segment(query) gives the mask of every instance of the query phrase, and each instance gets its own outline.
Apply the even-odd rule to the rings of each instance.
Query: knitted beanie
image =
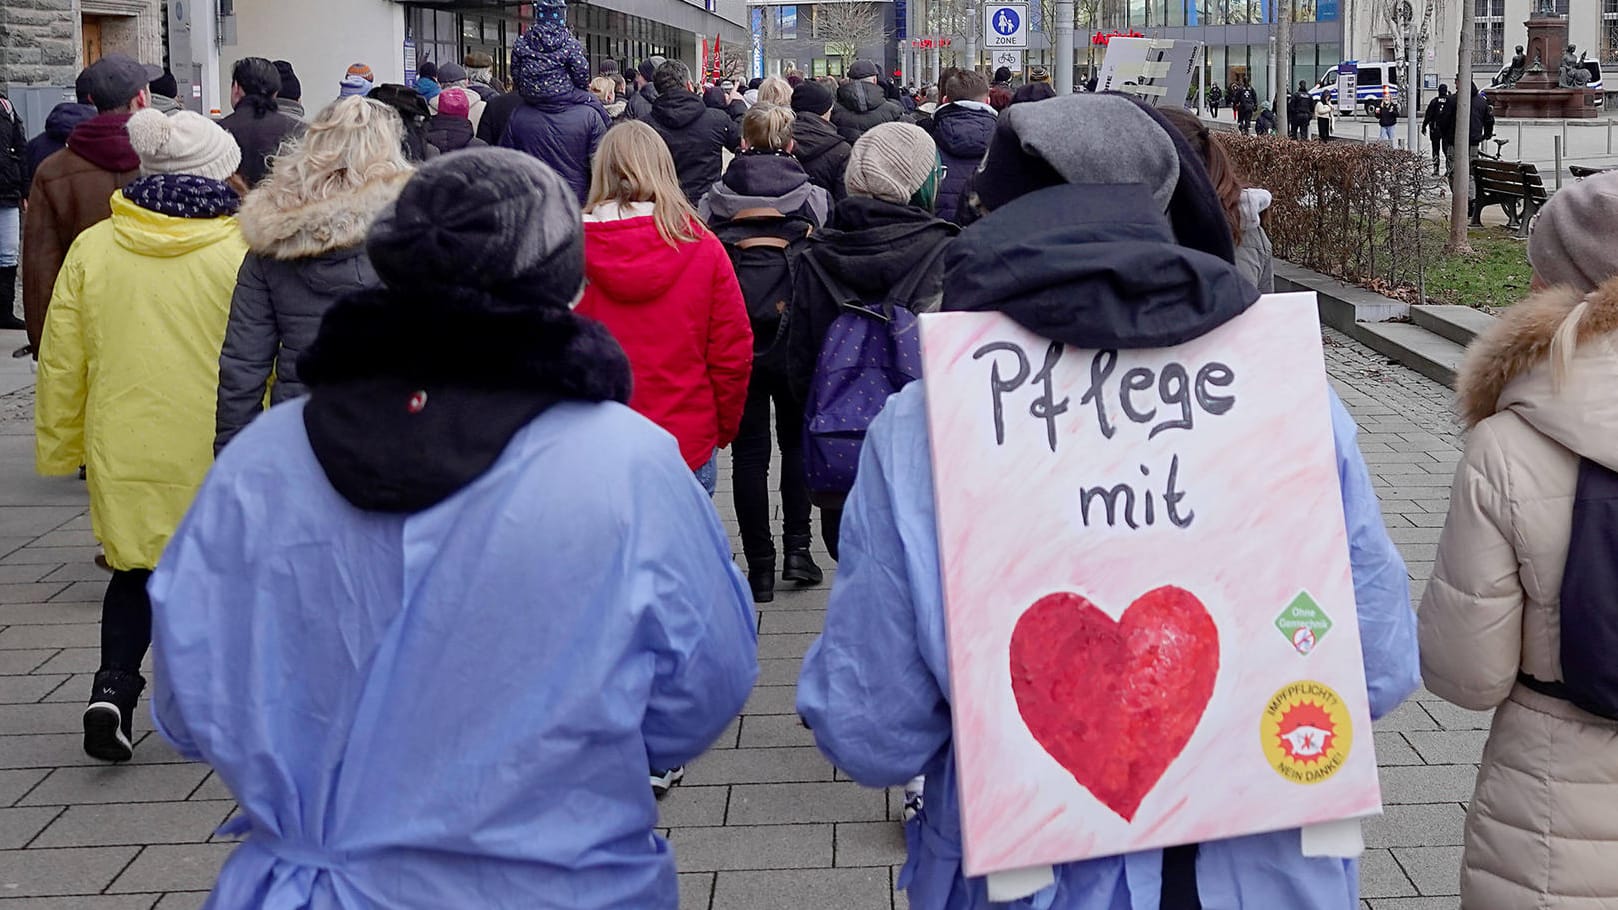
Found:
[[[1618,171],[1579,180],[1556,192],[1534,220],[1528,243],[1528,256],[1534,271],[1547,286],[1572,286],[1579,293],[1588,293],[1618,273],[1618,245],[1614,244],[1610,231],[1618,222]]]
[[[289,61],[278,60],[273,62],[281,78],[281,89],[277,96],[278,98],[294,101],[301,101],[301,83]]]
[[[923,186],[938,166],[938,156],[935,143],[924,129],[909,123],[891,122],[878,125],[864,133],[854,145],[850,154],[845,175],[845,186],[850,195],[871,197],[903,205]]]
[[[576,195],[555,171],[531,156],[508,149],[477,148],[438,157],[422,166],[405,186],[395,203],[376,220],[367,238],[367,252],[375,270],[389,288],[445,304],[514,311],[543,307],[566,309],[577,296],[584,280],[583,228]]]
[[[438,114],[447,117],[456,117],[466,119],[470,117],[470,104],[467,91],[459,88],[445,89],[438,97]]]
[[[363,96],[369,93],[374,86],[372,82],[363,76],[359,75],[346,75],[340,83],[339,97]]]
[[[834,93],[818,83],[807,81],[792,89],[791,106],[795,112],[805,112],[815,115],[823,115],[830,110],[835,102]]]
[[[368,65],[361,63],[355,63],[349,67],[346,73],[347,76],[356,76],[362,78],[368,82],[374,83],[375,78],[372,70]]]
[[[242,154],[237,141],[213,121],[197,113],[183,110],[168,116],[150,108],[144,108],[129,118],[127,129],[131,146],[140,158],[140,173],[144,176],[159,174],[187,174],[223,181],[239,170]]]

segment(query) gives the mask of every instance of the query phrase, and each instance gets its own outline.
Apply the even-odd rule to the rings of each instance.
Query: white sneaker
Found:
[[[902,814],[902,820],[907,823],[914,819],[922,810],[924,805],[925,775],[920,775],[907,782],[904,788],[904,804]]]
[[[679,766],[659,773],[655,769],[650,771],[650,784],[656,799],[662,799],[678,783],[683,779],[685,771],[684,766]]]

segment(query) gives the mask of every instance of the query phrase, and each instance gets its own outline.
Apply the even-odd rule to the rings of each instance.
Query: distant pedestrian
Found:
[[[486,103],[503,93],[493,85],[494,78],[493,73],[494,59],[489,53],[481,51],[471,51],[464,56],[463,63],[468,75],[469,85]]]
[[[1269,136],[1277,133],[1277,116],[1273,109],[1266,107],[1259,114],[1255,122],[1255,134],[1261,136]]]
[[[95,106],[89,102],[88,83],[86,71],[80,73],[75,86],[75,101],[63,101],[54,106],[47,116],[44,131],[29,140],[25,150],[23,181],[23,195],[26,200],[31,191],[35,173],[47,158],[67,147],[67,140],[74,128],[97,114]]]
[[[659,94],[654,81],[657,67],[665,61],[664,57],[654,56],[640,61],[633,74],[634,90],[629,96],[627,110],[630,119],[644,120],[650,117],[653,103]]]
[[[836,90],[837,107],[833,111],[832,123],[847,141],[854,142],[866,131],[879,124],[900,121],[906,113],[897,102],[888,99],[882,87],[878,84],[879,68],[870,60],[858,60],[848,70],[849,82]]]
[[[165,70],[162,74],[150,81],[148,87],[150,95],[151,107],[161,113],[170,114],[183,108],[177,97],[178,93],[178,86],[176,78],[172,73]]]
[[[281,76],[274,64],[265,58],[249,57],[237,61],[232,69],[231,98],[233,113],[219,121],[219,125],[234,137],[242,150],[241,177],[249,189],[257,185],[269,172],[271,159],[278,153],[283,142],[296,135],[301,128],[300,121],[279,112],[277,97],[281,87]]]
[[[1336,109],[1323,94],[1321,97],[1315,100],[1313,107],[1319,141],[1328,143],[1331,139],[1333,122],[1336,116]]]
[[[102,605],[100,660],[83,717],[85,753],[103,761],[125,762],[133,756],[132,721],[145,682],[140,669],[151,640],[152,611],[146,588],[151,574],[211,464],[219,359],[233,291],[245,251],[235,214],[242,200],[231,183],[240,164],[241,150],[233,138],[210,119],[186,110],[169,116],[144,108],[128,118],[128,139],[139,157],[140,176],[111,196],[111,217],[81,233],[65,260],[46,320],[38,374],[35,422],[37,469],[45,475],[72,475],[87,467],[92,523],[113,574]]]
[[[589,90],[587,63],[581,77],[582,46],[556,17],[555,7],[535,6],[536,12],[545,12],[548,18],[525,32],[512,51],[513,70],[521,102],[512,113],[498,145],[527,153],[546,163],[572,187],[582,206],[589,188],[590,162],[612,119],[602,104]]]
[[[1314,99],[1310,96],[1306,83],[1300,81],[1296,92],[1289,97],[1287,106],[1289,133],[1289,138],[1301,141],[1308,141],[1310,123],[1313,118]]]
[[[98,114],[75,127],[67,139],[67,150],[44,160],[34,173],[23,231],[23,304],[29,344],[36,360],[40,355],[43,328],[60,270],[73,242],[82,232],[111,215],[110,199],[114,192],[139,175],[140,157],[131,146],[126,126],[134,113],[149,106],[149,82],[162,72],[157,67],[141,64],[128,56],[107,53],[80,76]]]
[[[1186,139],[1206,170],[1233,240],[1236,244],[1236,271],[1263,294],[1275,293],[1275,252],[1263,223],[1271,201],[1270,190],[1247,186],[1226,151],[1201,119],[1186,112],[1167,107],[1161,111],[1164,117]]]
[[[1248,85],[1244,83],[1236,83],[1231,88],[1231,98],[1237,119],[1239,131],[1244,135],[1250,133],[1252,125],[1252,120],[1257,108],[1258,101],[1256,92]]]
[[[302,95],[301,83],[289,61],[279,60],[273,62],[280,76],[280,89],[276,99],[279,112],[299,121],[305,121],[308,115],[301,99]]]
[[[1209,84],[1206,95],[1207,99],[1210,118],[1217,119],[1218,117],[1219,109],[1224,98],[1224,94],[1217,82]],[[1094,91],[1093,86],[1090,91]]]
[[[813,182],[830,193],[834,202],[845,197],[844,176],[852,145],[831,125],[831,113],[835,103],[834,93],[815,82],[806,82],[791,91],[790,106],[797,115],[793,127],[794,153]]]
[[[795,116],[791,108],[766,102],[750,109],[742,118],[742,136],[740,150],[722,176],[703,197],[698,208],[699,217],[712,227],[750,210],[768,207],[784,215],[802,219],[817,229],[827,223],[832,203],[830,192],[813,183],[802,165],[792,154],[795,148],[793,133]]]
[[[658,92],[650,114],[645,120],[664,140],[690,204],[694,209],[703,196],[721,176],[724,152],[739,150],[740,134],[738,126],[726,112],[706,107],[693,82],[689,68],[678,60],[667,60],[657,68],[654,83]]]
[[[464,117],[471,125],[475,132],[488,105],[473,87],[466,69],[453,61],[442,65],[439,70],[443,92],[429,103],[429,108],[434,115],[440,112],[443,93],[455,89],[463,90],[467,97],[467,109]]]
[[[934,114],[928,131],[935,143],[944,170],[938,186],[935,209],[940,217],[959,224],[969,179],[987,151],[998,124],[996,111],[988,104],[989,86],[982,75],[971,69],[961,69],[951,73],[940,89],[945,102]]]
[[[400,120],[387,105],[366,98],[341,99],[319,112],[304,135],[278,160],[276,169],[246,200],[238,218],[249,251],[237,278],[219,364],[214,450],[219,451],[262,412],[266,398],[275,405],[305,394],[298,360],[312,345],[324,314],[341,297],[377,286],[378,280],[362,246],[371,221],[397,197],[413,169],[402,153]]]
[[[427,121],[426,134],[428,141],[443,153],[458,151],[471,147],[483,147],[487,144],[476,138],[470,118],[474,102],[481,104],[481,100],[470,89],[453,88],[442,91],[437,98],[437,112]]]
[[[796,90],[793,86],[784,79],[778,76],[771,76],[761,82],[758,92],[758,101],[780,104],[790,104]]]
[[[1379,141],[1395,144],[1395,130],[1399,117],[1399,107],[1391,98],[1385,97],[1377,104],[1376,115],[1379,126]]]
[[[1431,175],[1438,176],[1447,144],[1452,140],[1452,135],[1445,135],[1441,129],[1442,116],[1449,94],[1449,85],[1441,83],[1438,87],[1437,94],[1429,103],[1424,112],[1421,124],[1421,132],[1427,135],[1430,141],[1433,166]]]
[[[1043,67],[1034,67],[1030,70],[1028,83],[1018,88],[1011,98],[1010,105],[1047,100],[1056,96],[1054,88],[1050,83],[1048,71]]]
[[[437,157],[441,150],[430,142],[427,136],[426,127],[430,112],[427,102],[420,94],[410,87],[397,83],[385,83],[375,87],[366,97],[389,106],[399,116],[402,126],[402,147],[405,155],[411,162],[419,164]]]
[[[21,250],[21,209],[25,193],[27,136],[21,117],[7,95],[0,89],[0,330],[16,331],[24,329],[26,323],[15,314],[16,288]]]
[[[758,672],[754,614],[720,520],[664,433],[622,405],[631,381],[623,353],[598,323],[569,311],[583,285],[584,261],[577,198],[542,162],[508,150],[476,148],[425,165],[371,230],[366,249],[385,287],[345,299],[331,310],[304,362],[311,396],[265,413],[223,452],[153,579],[157,730],[184,757],[209,763],[242,809],[229,826],[242,838],[217,876],[209,906],[362,910],[674,908],[678,895],[675,861],[644,778],[647,762],[677,765],[697,757],[737,716]]]
[[[1424,683],[1434,694],[1465,709],[1494,712],[1465,823],[1459,887],[1462,908],[1530,907],[1559,910],[1618,905],[1618,867],[1608,860],[1618,838],[1618,764],[1610,760],[1618,737],[1618,694],[1613,675],[1613,542],[1618,531],[1612,504],[1618,479],[1618,411],[1611,406],[1611,390],[1618,381],[1618,247],[1595,225],[1618,225],[1618,174],[1604,174],[1568,184],[1541,209],[1528,242],[1532,295],[1509,308],[1469,347],[1458,374],[1457,398],[1467,432],[1431,579],[1418,614]]]
[[[617,97],[617,86],[612,78],[605,76],[599,76],[591,81],[590,90],[602,104],[610,119],[614,122],[624,118],[628,102]]]
[[[430,60],[420,63],[413,87],[429,105],[433,102],[443,88],[437,79],[438,73],[437,64]]]
[[[584,209],[587,284],[577,312],[601,321],[624,347],[636,376],[631,406],[676,436],[688,465],[711,494],[716,487],[717,450],[728,446],[736,436],[744,407],[752,357],[752,335],[743,298],[726,251],[686,199],[666,144],[643,122],[625,122],[611,129],[593,162],[590,195]],[[671,93],[661,92],[660,103]]]

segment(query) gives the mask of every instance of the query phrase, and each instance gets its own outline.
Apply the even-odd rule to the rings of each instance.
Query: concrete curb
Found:
[[[1494,317],[1465,306],[1413,306],[1278,259],[1275,264],[1276,291],[1315,291],[1321,324],[1335,329],[1400,364],[1453,389],[1466,345],[1494,321]]]

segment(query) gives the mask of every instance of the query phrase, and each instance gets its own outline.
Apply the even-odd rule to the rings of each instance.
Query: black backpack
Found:
[[[1569,701],[1586,711],[1605,718],[1618,720],[1618,601],[1618,474],[1588,459],[1581,459],[1573,508],[1569,551],[1560,593],[1560,655],[1564,680],[1559,683],[1540,680],[1522,673],[1519,678],[1528,688]]]
[[[785,215],[772,208],[754,208],[740,211],[731,219],[711,228],[729,254],[748,310],[754,336],[755,361],[784,361],[788,321],[791,310],[796,273],[814,226],[802,217]]]

